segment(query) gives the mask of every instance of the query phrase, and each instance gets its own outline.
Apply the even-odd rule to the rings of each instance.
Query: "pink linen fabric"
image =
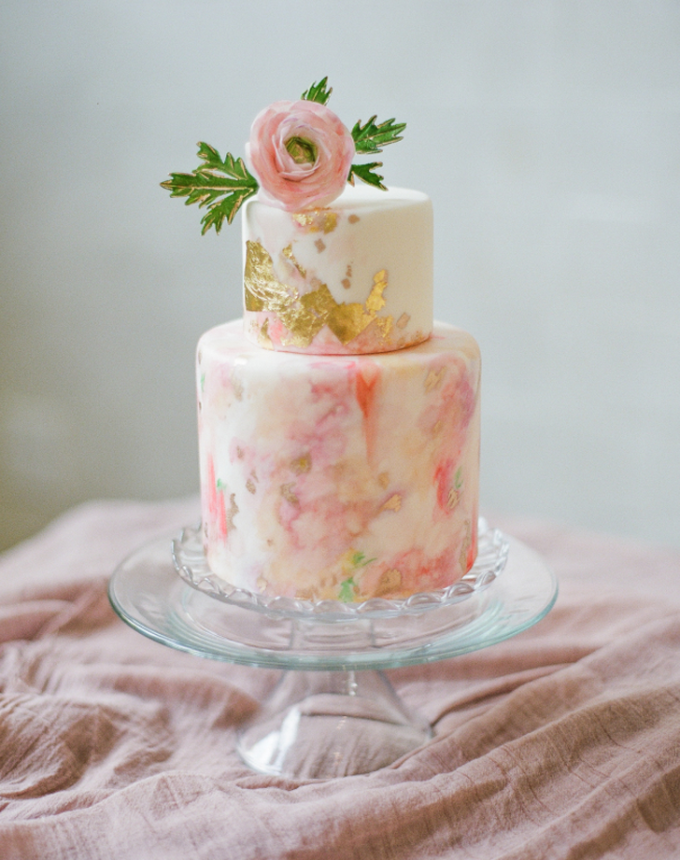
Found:
[[[107,578],[117,563],[140,543],[196,520],[197,502],[192,500],[160,504],[94,502],[67,513],[41,534],[0,557],[0,857],[4,860],[128,860],[311,858],[378,860],[461,858],[476,860],[581,860],[600,858],[680,858],[680,554],[531,521],[492,521],[541,552],[559,575],[561,592],[553,612],[537,626],[505,643],[459,658],[387,673],[403,698],[435,723],[434,740],[379,772],[321,782],[299,782],[254,774],[242,764],[234,749],[234,731],[272,684],[278,673],[203,660],[168,649],[137,634],[116,618],[106,599]]]

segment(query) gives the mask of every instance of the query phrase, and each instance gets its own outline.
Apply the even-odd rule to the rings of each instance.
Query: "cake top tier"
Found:
[[[174,174],[161,186],[207,210],[202,218],[203,232],[230,223],[241,206],[248,201],[244,219],[244,289],[246,334],[267,348],[315,353],[383,352],[409,346],[428,338],[432,328],[432,207],[426,195],[399,189],[388,191],[378,170],[383,163],[375,160],[355,163],[356,156],[374,159],[387,145],[399,141],[406,124],[390,119],[378,123],[376,115],[364,122],[358,120],[350,131],[326,105],[332,92],[326,78],[308,88],[297,101],[277,101],[260,112],[253,122],[246,150],[247,163],[228,152],[224,159],[207,143],[199,143],[200,166],[190,174]],[[363,190],[352,188],[357,178],[367,185]]]
[[[243,216],[245,329],[247,337],[265,347],[290,351],[330,354],[379,353],[414,345],[428,338],[432,329],[432,267],[433,249],[431,201],[424,193],[402,189],[381,190],[349,187],[327,207],[290,213],[256,199],[247,202]]]

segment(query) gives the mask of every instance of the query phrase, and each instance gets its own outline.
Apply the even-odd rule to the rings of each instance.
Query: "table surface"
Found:
[[[234,750],[235,731],[275,682],[278,672],[210,661],[174,651],[137,634],[114,615],[106,596],[107,578],[121,559],[139,545],[197,519],[197,503],[191,499],[163,503],[97,502],[70,511],[37,536],[0,556],[0,855],[3,859],[156,858],[335,858],[522,858],[675,858],[680,856],[680,553],[535,521],[488,517],[496,525],[540,552],[558,575],[561,593],[552,612],[532,629],[491,648],[432,664],[392,670],[387,674],[404,701],[432,722],[436,736],[427,744],[379,771],[321,782],[293,781],[249,772]]]

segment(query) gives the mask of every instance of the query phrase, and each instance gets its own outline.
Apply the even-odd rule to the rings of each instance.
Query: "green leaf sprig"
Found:
[[[161,183],[162,187],[170,190],[172,197],[187,197],[186,206],[198,202],[199,208],[207,206],[207,210],[201,221],[203,235],[213,226],[218,234],[225,219],[231,223],[243,202],[256,193],[259,187],[256,179],[248,170],[242,158],[235,159],[229,152],[223,161],[217,150],[202,141],[198,143],[198,156],[205,162],[190,174],[172,173],[170,179]]]
[[[402,140],[401,134],[406,127],[406,123],[396,123],[394,117],[376,125],[377,115],[373,115],[364,125],[358,120],[351,131],[357,154],[361,155],[381,152],[384,146]],[[377,172],[377,168],[382,167],[382,162],[371,162],[364,164],[352,164],[348,177],[348,182],[354,186],[355,176],[364,182],[382,190],[387,190],[383,182],[384,177]],[[300,96],[304,100],[315,101],[325,105],[332,92],[332,88],[327,88],[328,78],[324,77],[320,82],[314,84]]]
[[[381,152],[384,146],[402,140],[401,133],[406,127],[406,123],[396,123],[394,117],[379,124],[374,123],[377,118],[374,114],[362,127],[360,120],[356,123],[351,132],[358,154],[370,154]],[[386,191],[383,181],[384,177],[377,173],[377,168],[382,167],[382,162],[372,162],[367,164],[352,164],[348,178],[349,183],[354,184],[354,176],[365,182]]]
[[[248,170],[242,158],[236,158],[229,152],[223,160],[217,150],[204,142],[198,142],[198,156],[204,162],[191,173],[171,173],[169,179],[161,183],[161,187],[170,191],[172,197],[186,197],[186,205],[198,203],[199,208],[207,207],[201,220],[203,235],[213,226],[218,234],[225,220],[230,224],[243,203],[257,192],[259,187],[257,180]],[[406,127],[406,123],[396,123],[394,118],[376,124],[375,114],[365,123],[357,122],[351,132],[357,155],[369,155],[381,152],[384,146],[397,142],[402,139],[401,134]],[[359,164],[352,164],[347,179],[353,186],[356,178],[382,190],[386,190],[382,176],[376,170],[383,166],[381,161]],[[312,101],[325,105],[328,101],[332,92],[326,76],[303,93],[300,99]]]
[[[301,100],[307,100],[316,102],[325,105],[328,101],[332,92],[332,87],[327,89],[327,83],[328,79],[326,75],[320,82],[312,84],[312,86],[301,95]]]

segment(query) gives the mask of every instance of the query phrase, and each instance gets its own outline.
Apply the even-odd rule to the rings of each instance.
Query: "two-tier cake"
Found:
[[[210,329],[199,341],[197,353],[198,424],[204,549],[211,572],[235,586],[270,595],[358,602],[374,597],[397,598],[443,588],[460,579],[473,566],[477,549],[480,354],[475,340],[463,330],[432,321],[432,206],[422,192],[384,188],[377,163],[353,164],[356,155],[369,155],[398,140],[404,124],[371,120],[348,131],[326,105],[330,92],[323,79],[295,102],[276,102],[255,118],[247,154],[254,177],[243,162],[200,143],[201,166],[192,174],[174,174],[164,187],[206,207],[204,230],[230,220],[247,197],[243,215],[244,257],[244,318]],[[346,185],[361,178],[369,187]]]

